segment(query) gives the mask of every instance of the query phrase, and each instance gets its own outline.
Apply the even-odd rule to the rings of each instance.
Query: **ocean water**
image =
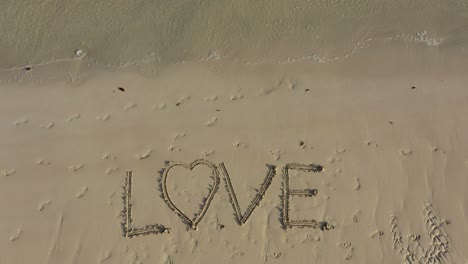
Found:
[[[445,0],[300,0],[184,0],[160,1],[136,0],[132,1],[118,0],[97,1],[85,0],[24,0],[20,1],[0,0],[0,68],[5,69],[35,65],[76,58],[76,50],[81,49],[88,60],[100,65],[115,67],[144,63],[150,67],[189,61],[222,59],[245,63],[289,63],[308,61],[320,63],[346,59],[374,42],[392,42],[402,46],[417,45],[439,49],[452,46],[463,51],[468,39],[468,0],[449,1]]]

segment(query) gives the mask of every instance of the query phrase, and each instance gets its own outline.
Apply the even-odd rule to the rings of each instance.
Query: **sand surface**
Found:
[[[138,1],[131,5],[126,1],[30,1],[0,1],[9,8],[0,9],[1,28],[0,101],[0,263],[353,263],[468,263],[468,197],[466,193],[468,186],[468,59],[465,49],[466,1],[444,1],[274,1],[251,3],[244,1],[173,1],[169,3]]]

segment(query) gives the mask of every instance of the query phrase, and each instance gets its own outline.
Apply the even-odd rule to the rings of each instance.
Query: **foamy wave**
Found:
[[[413,41],[416,43],[423,43],[427,45],[428,46],[438,46],[443,43],[444,38],[440,37],[428,37],[428,33],[425,29],[425,31],[419,32],[416,33],[416,36],[412,36],[410,37],[412,41]]]

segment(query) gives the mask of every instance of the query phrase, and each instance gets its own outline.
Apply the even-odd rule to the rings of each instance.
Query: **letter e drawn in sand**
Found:
[[[293,227],[298,227],[302,228],[306,227],[324,230],[330,230],[334,228],[333,226],[328,223],[324,222],[319,222],[315,220],[289,220],[289,201],[290,196],[296,196],[309,197],[316,196],[319,192],[315,189],[310,189],[294,190],[289,189],[289,170],[297,170],[305,172],[313,172],[317,173],[323,171],[323,167],[321,165],[309,164],[311,165],[294,163],[289,163],[284,166],[283,171],[283,179],[282,198],[281,217],[280,219],[282,224],[285,229]]]
[[[121,224],[122,229],[122,233],[124,237],[131,238],[142,235],[169,233],[169,229],[162,225],[158,224],[147,225],[142,228],[135,228],[131,226],[133,221],[132,216],[132,179],[133,175],[132,170],[126,173],[125,186],[123,186],[124,192],[122,196],[124,206],[121,215],[123,220]]]
[[[172,211],[174,211],[187,225],[193,229],[197,229],[197,226],[204,216],[210,205],[212,200],[218,189],[220,180],[218,172],[216,165],[206,160],[202,159],[198,159],[189,164],[178,162],[168,162],[165,169],[163,170],[161,175],[160,186],[162,193],[162,198]],[[191,219],[174,204],[170,197],[168,193],[167,186],[167,182],[168,172],[173,168],[179,166],[191,170],[198,166],[207,166],[211,169],[212,173],[211,177],[212,177],[214,181],[212,185],[208,187],[209,192],[208,196],[203,198],[202,202],[200,205],[200,211]]]
[[[235,192],[232,185],[230,177],[224,165],[224,163],[220,163],[219,166],[224,176],[227,191],[229,195],[230,201],[233,207],[235,216],[236,222],[240,225],[244,224],[248,219],[254,210],[259,204],[263,197],[266,191],[269,187],[275,174],[276,167],[272,165],[267,165],[268,169],[268,172],[256,195],[247,209],[244,214],[242,214]]]

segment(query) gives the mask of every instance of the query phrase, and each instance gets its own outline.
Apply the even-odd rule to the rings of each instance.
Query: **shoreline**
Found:
[[[194,68],[200,67],[219,73],[233,71],[255,71],[259,73],[263,71],[272,71],[299,72],[303,74],[311,73],[318,76],[323,75],[350,78],[368,78],[375,79],[382,78],[408,76],[415,74],[429,75],[440,74],[454,76],[463,75],[464,69],[468,63],[468,56],[461,47],[448,48],[430,47],[418,45],[408,47],[395,44],[382,43],[377,45],[370,45],[347,57],[336,61],[324,62],[293,60],[289,59],[289,62],[273,62],[255,63],[247,61],[242,62],[226,59],[201,59],[197,61],[183,61],[167,64],[153,64],[149,61],[143,62],[134,62],[118,66],[104,66],[96,63],[90,58],[85,55],[80,58],[70,58],[37,65],[29,65],[21,68],[7,69],[0,69],[0,82],[13,83],[17,82],[26,83],[33,82],[44,85],[64,81],[76,85],[85,82],[100,72],[125,72],[136,73],[145,78],[156,79],[160,75],[178,68]]]

